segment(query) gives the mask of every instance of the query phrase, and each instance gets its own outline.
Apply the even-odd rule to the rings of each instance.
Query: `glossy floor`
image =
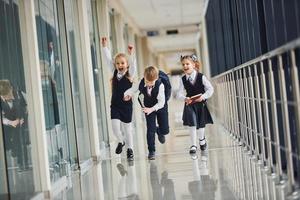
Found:
[[[228,163],[233,162],[232,157],[232,152],[234,146],[228,134],[217,124],[209,126],[206,130],[206,134],[208,142],[208,150],[203,152],[198,150],[196,154],[191,156],[188,152],[190,147],[188,131],[181,124],[181,103],[173,101],[170,106],[170,121],[171,133],[167,136],[167,140],[165,144],[160,144],[156,138],[157,152],[156,159],[152,161],[148,160],[145,154],[135,155],[135,160],[132,162],[127,162],[125,152],[120,156],[112,154],[100,162],[82,175],[73,175],[69,182],[69,189],[56,195],[55,199],[89,199],[93,200],[102,199],[108,200],[123,199],[139,199],[152,200],[168,199],[172,200],[179,199],[232,200],[236,199],[232,189],[233,177],[230,177],[228,171]],[[137,150],[135,152],[142,152]]]

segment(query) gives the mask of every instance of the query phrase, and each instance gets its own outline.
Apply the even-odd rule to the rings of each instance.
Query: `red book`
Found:
[[[201,95],[202,97],[202,94],[198,94],[190,97],[191,103],[190,104],[196,103],[196,99],[198,99]]]

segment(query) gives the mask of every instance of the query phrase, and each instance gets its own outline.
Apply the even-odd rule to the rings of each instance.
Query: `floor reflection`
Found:
[[[140,199],[138,193],[137,184],[137,180],[136,169],[134,163],[134,161],[130,161],[123,164],[122,163],[118,163],[116,166],[120,175],[119,181],[118,184],[118,199],[119,199],[126,200],[124,199],[136,200]]]
[[[193,200],[203,199],[210,200],[214,200],[215,198],[215,192],[217,188],[216,183],[217,185],[217,181],[213,179],[209,173],[208,164],[207,165],[208,157],[208,153],[206,150],[205,152],[201,152],[201,155],[199,159],[197,155],[191,155],[192,160],[193,170],[193,180],[189,182],[188,183],[188,188]]]
[[[168,177],[168,173],[167,171],[163,171],[161,174],[161,178],[159,178],[158,170],[155,161],[150,161],[150,180],[152,189],[153,199],[158,200],[176,200],[174,188],[174,184],[173,180]]]

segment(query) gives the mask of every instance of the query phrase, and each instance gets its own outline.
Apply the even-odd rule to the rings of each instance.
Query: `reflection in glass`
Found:
[[[81,48],[80,39],[80,33],[78,21],[79,22],[77,5],[77,1],[69,0],[64,0],[64,9],[66,22],[67,42],[70,67],[71,75],[72,91],[74,110],[76,131],[77,141],[78,142],[79,158],[80,164],[84,161],[89,159],[91,156],[89,133],[87,118],[87,112],[86,97],[84,85],[83,67],[82,60]]]
[[[99,135],[100,143],[102,140],[102,144],[107,143],[108,143],[107,126],[105,107],[104,102],[102,101],[104,98],[104,79],[102,78],[102,74],[100,66],[100,58],[98,55],[100,54],[99,45],[99,38],[98,25],[96,9],[96,1],[90,0],[92,1],[87,1],[87,5],[89,25],[89,31],[91,50],[92,65],[93,73],[94,86],[96,102],[97,112],[97,116]]]
[[[1,117],[0,146],[0,185],[0,193],[7,192],[9,191],[10,199],[28,199],[33,196],[35,189],[35,185],[33,177],[33,168],[31,160],[31,144],[30,131],[28,128],[28,116],[31,116],[27,109],[27,105],[28,97],[26,97],[26,90],[24,70],[23,55],[22,49],[21,34],[24,30],[20,23],[21,16],[19,16],[20,11],[19,2],[21,1],[8,1],[0,0],[0,80],[0,113]],[[2,172],[6,169],[6,173]],[[4,183],[1,181],[7,181]]]
[[[55,0],[44,1],[42,0],[35,0],[37,34],[39,51],[40,67],[42,87],[44,110],[47,138],[51,180],[53,182],[63,176],[68,175],[70,164],[75,164],[77,160],[75,137],[75,133],[69,131],[68,123],[67,117],[71,117],[71,112],[67,114],[66,100],[67,100],[65,80],[66,80],[64,73],[68,71],[68,67],[63,65],[63,62],[61,42],[60,29],[58,21],[57,5]]]

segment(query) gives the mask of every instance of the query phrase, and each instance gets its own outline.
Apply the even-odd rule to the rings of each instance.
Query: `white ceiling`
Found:
[[[120,0],[120,2],[127,11],[127,12],[134,20],[141,30],[155,30],[160,28],[199,24],[201,19],[202,13],[204,6],[206,0]]]
[[[208,0],[119,0],[123,7],[133,20],[138,27],[142,32],[151,31],[158,31],[160,35],[148,37],[148,44],[151,51],[163,57],[168,69],[182,69],[179,61],[180,55],[190,54],[195,51],[196,45],[198,44],[200,25],[199,27],[203,14],[205,5]],[[173,29],[177,29],[179,34],[170,35],[166,35],[166,30],[170,30]]]

